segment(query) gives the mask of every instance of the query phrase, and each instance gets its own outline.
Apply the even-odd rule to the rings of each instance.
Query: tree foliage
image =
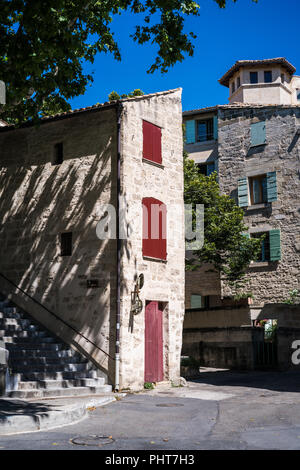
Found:
[[[136,89],[131,92],[127,94],[123,94],[119,95],[118,92],[114,91],[111,92],[108,96],[109,101],[110,101],[118,100],[130,97],[129,98],[137,96],[143,96],[144,94],[144,92],[140,89]]]
[[[201,249],[193,251],[193,258],[187,261],[187,270],[193,270],[206,263],[213,265],[216,270],[227,280],[232,283],[242,280],[249,265],[251,260],[255,260],[259,252],[261,244],[261,239],[255,239],[245,236],[248,227],[244,224],[243,219],[244,214],[243,209],[236,205],[235,201],[228,195],[221,194],[217,178],[216,171],[209,176],[205,176],[199,173],[196,165],[185,152],[184,157],[184,194],[185,204],[204,204],[204,243]]]
[[[92,75],[85,72],[83,66],[85,62],[93,63],[96,53],[111,53],[116,60],[121,60],[120,48],[114,37],[112,27],[113,17],[127,11],[137,16],[137,24],[132,35],[133,40],[142,45],[149,42],[156,46],[157,54],[148,72],[152,73],[157,70],[165,72],[177,62],[181,62],[187,54],[193,56],[195,33],[185,33],[184,26],[185,18],[190,15],[199,16],[199,5],[193,0],[19,0],[1,0],[0,13],[0,79],[6,83],[7,103],[0,111],[0,117],[8,121],[17,123],[29,119],[38,118],[42,109],[53,115],[58,109],[64,111],[69,109],[68,100],[85,92],[87,84],[93,81]],[[225,7],[226,0],[214,0],[221,8]]]

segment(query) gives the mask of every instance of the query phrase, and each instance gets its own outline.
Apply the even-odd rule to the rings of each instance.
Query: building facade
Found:
[[[145,381],[178,380],[180,372],[180,358],[184,309],[184,261],[182,127],[181,89],[178,89],[95,106],[43,119],[38,127],[28,124],[18,128],[5,125],[0,128],[1,189],[0,272],[0,292],[11,295],[15,303],[23,308],[44,326],[85,355],[108,377],[108,382],[120,388],[141,388]],[[159,208],[157,219],[151,214],[147,222],[145,214],[152,205]],[[144,285],[138,294],[136,280],[144,277]],[[159,231],[157,236],[149,235],[153,226]],[[167,227],[167,236],[162,235],[163,225]]]
[[[184,341],[187,353],[199,348],[199,342],[210,343],[212,348],[223,347],[223,355],[219,356],[219,365],[226,365],[226,349],[230,348],[228,364],[253,365],[253,348],[249,346],[243,357],[242,346],[253,342],[253,332],[251,328],[266,318],[281,328],[291,328],[298,337],[300,305],[286,307],[292,292],[300,292],[300,258],[299,254],[300,214],[299,181],[300,163],[300,99],[298,95],[299,77],[293,76],[295,68],[284,59],[272,59],[260,61],[238,61],[219,81],[230,89],[230,104],[183,112],[186,128],[186,150],[197,165],[201,173],[209,175],[212,170],[217,171],[221,191],[231,196],[244,211],[248,237],[265,236],[258,259],[252,262],[247,273],[247,281],[243,291],[251,293],[251,298],[236,303],[230,288],[209,270],[210,266],[203,266],[199,272],[186,274],[186,309]],[[206,361],[211,365],[216,365],[216,352]],[[248,337],[245,329],[241,332],[240,327],[250,327]],[[236,347],[240,354],[233,352]]]

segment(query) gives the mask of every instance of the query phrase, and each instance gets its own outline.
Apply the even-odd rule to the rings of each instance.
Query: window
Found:
[[[259,262],[268,261],[277,261],[281,259],[281,251],[280,230],[278,229],[274,229],[269,231],[249,234],[253,238],[259,238],[264,234],[264,238],[262,241],[261,246],[261,250],[258,257],[255,261]]]
[[[267,202],[268,198],[267,197],[267,175],[265,174],[249,178],[249,182],[250,198],[251,205]]]
[[[215,164],[214,162],[210,162],[208,163],[197,163],[196,165],[199,173],[205,175],[205,176],[209,176],[214,170],[215,172]]]
[[[190,300],[191,309],[192,308],[198,309],[201,308],[209,308],[209,296],[202,296],[198,294],[192,294]]]
[[[61,256],[71,256],[72,254],[72,232],[66,232],[61,234]]]
[[[235,91],[235,83],[233,80],[232,84],[231,88],[232,86],[232,95]]]
[[[285,82],[285,74],[283,73],[281,73],[281,83],[284,84]]]
[[[241,85],[240,77],[241,76],[237,77],[237,87],[238,89]]]
[[[143,121],[143,158],[150,161],[160,164],[162,163],[161,142],[161,128],[147,121]]]
[[[258,72],[250,72],[250,82],[251,84],[255,84],[258,83]]]
[[[197,141],[200,142],[211,140],[214,138],[214,129],[213,118],[205,120],[200,120],[196,122],[197,126],[196,125],[197,133]]]
[[[62,163],[63,161],[63,143],[58,143],[54,145],[54,150],[53,154],[52,165],[58,165]]]
[[[251,147],[259,146],[262,145],[266,144],[266,128],[265,121],[262,121],[251,124]]]
[[[142,202],[143,210],[143,229],[142,250],[143,256],[164,260],[167,258],[166,221],[166,206],[160,201],[154,198],[143,198]]]
[[[296,92],[297,101],[300,102],[300,89],[297,89]]]
[[[264,71],[264,83],[271,83],[272,81],[272,71]]]

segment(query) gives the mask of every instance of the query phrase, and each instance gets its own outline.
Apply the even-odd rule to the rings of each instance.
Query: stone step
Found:
[[[6,318],[5,316],[4,318],[0,318],[0,329],[4,329],[11,326],[20,327],[24,329],[31,328],[39,328],[37,324],[35,324],[29,320],[25,319],[18,319],[10,317]]]
[[[4,313],[2,308],[2,310],[0,310],[0,319],[4,319],[9,318],[18,319],[20,320],[24,319],[23,315],[20,313]]]
[[[97,378],[91,378],[63,380],[50,380],[28,381],[18,382],[18,390],[48,389],[70,388],[75,387],[97,387],[105,385],[105,379],[101,377]]]
[[[10,349],[10,357],[14,360],[19,360],[33,358],[31,359],[37,358],[35,359],[42,358],[50,358],[55,359],[64,358],[79,359],[84,357],[74,350],[70,349],[57,350],[47,349],[32,349],[22,350],[18,349]]]
[[[21,373],[17,374],[18,380],[22,382],[25,381],[49,380],[69,380],[71,379],[78,380],[76,379],[94,378],[98,377],[96,370],[91,370],[89,371],[67,371],[59,372],[55,371],[49,372],[33,372]]]
[[[112,388],[109,384],[97,387],[72,387],[68,388],[46,389],[18,390],[16,391],[8,392],[8,397],[17,398],[29,399],[30,398],[44,398],[68,396],[87,396],[91,394],[103,394],[112,392]]]
[[[55,364],[43,364],[23,365],[23,364],[12,366],[12,373],[19,373],[42,372],[79,372],[86,371],[90,370],[91,366],[89,363],[77,363],[69,364],[71,363],[64,364],[59,363]]]
[[[33,340],[41,338],[47,342],[49,342],[49,338],[50,338],[49,334],[45,331],[39,331],[31,329],[25,329],[27,330],[22,329],[10,328],[7,327],[4,331],[0,329],[0,336],[2,336],[6,342],[14,342],[15,339],[18,339],[22,338],[26,340],[26,342],[28,338],[35,339]]]
[[[62,343],[45,343],[38,342],[34,343],[8,343],[6,344],[6,348],[10,351],[18,350],[22,349],[23,350],[34,350],[38,351],[45,350],[52,350],[54,351],[65,350],[69,347],[68,346]]]
[[[77,364],[81,363],[84,364],[89,363],[87,359],[83,357],[43,357],[43,356],[36,358],[16,358],[13,354],[9,358],[9,363],[11,368],[14,369],[17,367],[30,367],[33,369],[37,365],[52,365]]]

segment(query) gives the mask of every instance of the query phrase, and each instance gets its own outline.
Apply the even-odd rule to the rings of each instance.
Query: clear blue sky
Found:
[[[115,17],[112,26],[122,54],[122,62],[116,62],[111,55],[99,54],[93,65],[89,64],[84,69],[94,72],[94,81],[84,94],[70,101],[73,109],[107,101],[108,94],[113,90],[126,94],[136,88],[140,88],[146,93],[155,92],[179,87],[183,87],[183,110],[228,103],[228,89],[219,84],[218,80],[235,61],[241,59],[259,59],[285,56],[297,69],[296,74],[300,75],[300,37],[299,32],[300,0],[258,0],[258,4],[248,0],[237,0],[237,4],[229,0],[227,8],[222,11],[213,0],[197,0],[201,7],[200,18],[187,18],[186,31],[194,31],[198,36],[195,42],[195,52],[193,57],[187,57],[183,62],[176,65],[165,75],[158,72],[151,74],[146,73],[155,56],[155,45],[138,46],[129,36],[133,31],[138,17],[128,13]]]

